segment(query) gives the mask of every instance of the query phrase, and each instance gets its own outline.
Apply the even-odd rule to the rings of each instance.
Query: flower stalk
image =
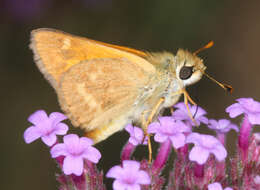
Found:
[[[245,116],[242,123],[240,130],[239,138],[238,139],[238,145],[243,163],[245,163],[247,162],[248,152],[250,136],[251,131],[252,127],[252,126],[249,121],[247,116]]]
[[[160,147],[159,152],[158,152],[155,160],[152,165],[152,169],[155,174],[162,170],[162,169],[165,165],[171,151],[171,142],[169,139],[167,140],[160,145]]]

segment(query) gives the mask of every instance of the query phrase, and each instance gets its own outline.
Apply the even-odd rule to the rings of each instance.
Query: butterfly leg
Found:
[[[194,120],[196,119],[194,119],[189,107],[188,102],[190,102],[194,105],[197,105],[191,98],[185,89],[183,90],[184,98],[184,102],[188,111],[188,114],[191,119],[196,126],[198,126],[197,122]]]
[[[196,126],[198,126],[198,125],[194,118],[193,117],[189,107],[188,102],[190,102],[194,105],[197,105],[191,98],[188,93],[185,89],[181,89],[181,90],[174,93],[173,95],[177,95],[182,94],[184,95],[184,102],[186,106],[188,113],[189,116]]]
[[[152,157],[152,148],[151,143],[150,134],[147,133],[147,127],[149,124],[146,126],[147,122],[146,124],[145,114],[149,111],[147,110],[145,110],[142,114],[142,127],[144,132],[144,136],[142,142],[142,143],[144,142],[146,137],[147,137],[147,141],[149,156],[149,161],[147,162],[151,163]]]
[[[161,105],[164,101],[165,100],[162,96],[162,99],[161,97],[155,106],[154,106],[147,119],[147,121],[145,118],[143,113],[142,122],[142,127],[144,131],[144,139],[147,135],[148,139],[148,143],[149,159],[149,163],[151,163],[152,159],[152,148],[151,143],[150,136],[147,131],[148,129],[148,125],[152,122],[153,118],[159,109]],[[144,111],[144,113],[146,112],[148,111]]]
[[[170,107],[170,112],[172,116],[174,112],[174,108],[172,107]]]

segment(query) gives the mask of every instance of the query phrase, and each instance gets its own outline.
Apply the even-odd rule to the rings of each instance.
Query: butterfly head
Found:
[[[205,69],[206,69],[206,66],[204,66],[203,61],[202,59],[201,59],[196,55],[185,50],[181,49],[179,49],[175,57],[176,69],[176,75],[179,80],[183,81],[184,86],[190,85],[195,83],[199,81],[201,79]]]

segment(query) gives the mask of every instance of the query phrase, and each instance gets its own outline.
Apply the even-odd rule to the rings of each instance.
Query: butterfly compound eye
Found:
[[[191,77],[191,76],[193,72],[193,67],[191,66],[192,67],[184,66],[183,66],[180,71],[179,75],[180,79],[185,80]]]

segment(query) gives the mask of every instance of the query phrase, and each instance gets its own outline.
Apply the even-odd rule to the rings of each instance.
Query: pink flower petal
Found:
[[[175,122],[175,120],[170,116],[166,116],[162,117],[159,117],[158,119],[161,125],[168,125]]]
[[[125,128],[125,129],[130,135],[131,136],[132,135],[134,130],[133,131],[133,126],[130,124],[128,124]]]
[[[175,135],[170,137],[170,139],[174,148],[177,149],[184,146],[185,144],[185,142],[186,138],[184,134],[180,133],[179,133]]]
[[[67,115],[66,117],[64,114],[57,112],[53,112],[49,115],[49,119],[54,122],[57,123],[58,123],[66,119],[67,119]]]
[[[239,127],[238,129],[237,125],[233,124],[230,124],[229,128],[230,126],[230,129],[236,130],[234,131],[238,132],[239,131]]]
[[[210,121],[209,119],[209,124],[208,126],[209,128],[214,130],[218,133],[226,133],[230,131],[232,129],[233,129],[238,132],[238,127],[230,122],[229,120],[225,119],[221,119],[217,121],[213,119],[211,119]]]
[[[221,144],[219,140],[215,137],[210,135],[202,135],[201,133],[200,137],[200,141],[199,142],[201,147],[207,147],[207,149],[211,149],[211,150],[215,148],[215,146]]]
[[[205,163],[207,160],[209,156],[209,152],[202,148],[198,146],[194,146],[191,150],[189,154],[189,158],[191,161],[195,161],[199,164],[201,165]]]
[[[186,106],[184,102],[181,102],[174,106],[174,107],[178,109],[172,114],[173,118],[177,120],[181,120],[187,122],[188,125],[193,126],[194,126],[194,122],[193,122],[188,114],[188,111]],[[201,122],[205,124],[209,123],[208,122],[208,118],[203,115],[206,115],[207,112],[203,109],[201,107],[195,106],[191,106],[189,103],[188,106],[190,109],[192,115],[194,115],[194,118],[198,125],[200,125]]]
[[[226,108],[226,112],[229,113],[230,117],[233,118],[234,118],[243,113],[244,111],[242,107],[239,103],[236,103]]]
[[[173,106],[176,108],[180,109],[181,110],[185,110],[186,112],[186,108],[187,109],[185,104],[183,102],[179,102],[181,103],[177,103],[177,104]],[[190,104],[188,104],[189,106],[190,108]]]
[[[54,133],[50,133],[52,134],[46,135],[41,137],[42,141],[48,146],[52,146],[55,142],[56,144],[57,138],[57,137]]]
[[[140,168],[140,163],[136,161],[130,160],[124,160],[123,164],[123,168],[127,170],[136,171],[138,171]]]
[[[227,187],[223,190],[233,190],[233,188]],[[252,190],[253,190],[253,189],[252,188]]]
[[[218,161],[224,161],[227,156],[227,152],[224,146],[223,146],[220,142],[218,146],[217,144],[215,147],[211,152],[214,154]]]
[[[235,101],[239,102],[240,105],[247,106],[247,105],[251,106],[255,106],[258,102],[254,101],[254,99],[252,98],[239,98]]]
[[[114,167],[110,168],[106,175],[106,177],[113,178],[121,178],[122,177],[124,172],[123,171],[122,167],[118,166],[112,166]]]
[[[197,106],[192,106],[192,111],[191,109],[192,114],[193,114],[197,113],[196,114],[195,118],[196,116],[199,117],[203,115],[207,114],[207,112],[203,109],[200,107],[197,108]]]
[[[53,158],[55,158],[59,156],[67,156],[68,153],[67,152],[65,144],[61,143],[60,144],[56,144],[51,150],[52,159]]]
[[[225,119],[220,119],[218,122],[219,127],[220,126],[227,127],[231,122],[229,120]]]
[[[258,175],[254,177],[254,182],[255,184],[260,185],[260,175]]]
[[[65,135],[66,134],[68,130],[68,126],[66,124],[62,123],[58,123],[56,126],[55,133],[58,135]]]
[[[127,188],[129,188],[126,190],[141,190],[141,188],[139,184],[129,184]]]
[[[86,152],[82,154],[83,157],[94,163],[98,163],[99,159],[100,161],[101,156],[100,152],[95,148],[91,146],[90,146],[84,151]]]
[[[70,134],[63,137],[64,145],[65,143],[68,147],[72,147],[73,149],[73,147],[78,145],[80,141],[79,142],[79,137],[77,135],[73,134]]]
[[[115,180],[113,183],[113,190],[128,190],[128,185],[124,183],[119,180]]]
[[[111,168],[108,172],[106,176],[109,177],[115,178],[113,185],[114,190],[120,190],[118,189],[129,190],[137,190],[141,189],[140,184],[150,184],[150,179],[148,175],[145,171],[141,170],[140,169],[140,163],[136,161],[130,160],[124,160],[122,164],[122,168],[121,166],[115,166]]]
[[[175,125],[174,130],[175,133],[181,133],[186,132],[187,133],[191,132],[191,127],[185,124],[184,122],[180,121],[175,121],[177,122],[173,125]]]
[[[27,128],[24,133],[24,139],[27,144],[32,142],[41,137],[41,133],[39,132],[38,128],[37,128],[33,126],[32,126],[28,128]]]
[[[138,141],[142,141],[143,137],[144,133],[143,135],[143,130],[137,127],[134,127],[134,135]]]
[[[186,143],[193,143],[196,147],[196,145],[200,145],[201,143],[201,137],[199,133],[192,133],[188,135],[186,139]]]
[[[186,111],[180,110],[176,110],[175,112],[174,110],[173,117],[177,120],[189,120],[189,116],[188,116]]]
[[[141,143],[141,142],[136,139],[137,138],[131,137],[130,136],[129,141],[132,145],[136,146]]]
[[[134,184],[130,184],[126,183],[123,181],[119,180],[115,180],[113,184],[113,190],[141,190],[141,188],[139,184],[135,184],[134,182]]]
[[[204,116],[200,116],[199,121],[205,124],[208,124],[208,118],[207,118]]]
[[[158,129],[160,126],[161,125],[157,122],[155,122],[151,123],[148,127],[148,131],[146,131],[150,134],[151,133],[157,133]]]
[[[137,145],[142,143],[143,139],[143,130],[138,127],[133,126],[129,124],[129,125],[126,126],[125,129],[129,134],[130,135],[129,140],[129,141],[132,145],[137,146]],[[143,144],[147,144],[147,140],[146,142],[145,140]]]
[[[248,114],[248,118],[249,122],[253,125],[259,125],[260,123],[260,113],[257,113],[253,114]]]
[[[81,137],[79,141],[81,146],[84,147],[89,147],[89,146],[93,145],[93,141],[89,138],[85,137]]]
[[[36,125],[40,123],[46,121],[44,120],[48,120],[48,116],[44,110],[39,110],[35,112],[29,116],[28,121],[34,124],[35,125]]]
[[[154,137],[154,140],[157,142],[161,142],[161,143],[166,141],[168,138],[169,137],[161,133],[156,133]]]
[[[83,172],[83,159],[78,157],[68,156],[66,156],[63,163],[63,170],[66,175],[74,174],[78,176],[80,176]]]
[[[223,190],[223,189],[220,183],[216,182],[208,185],[208,190]]]
[[[218,126],[218,122],[216,120],[212,119],[210,119],[208,125],[209,123],[209,125],[210,128],[214,128],[215,130],[216,126]]]
[[[147,172],[143,171],[139,171],[137,175],[139,175],[137,177],[137,181],[136,182],[140,184],[150,184],[151,182],[149,175],[148,176]]]

